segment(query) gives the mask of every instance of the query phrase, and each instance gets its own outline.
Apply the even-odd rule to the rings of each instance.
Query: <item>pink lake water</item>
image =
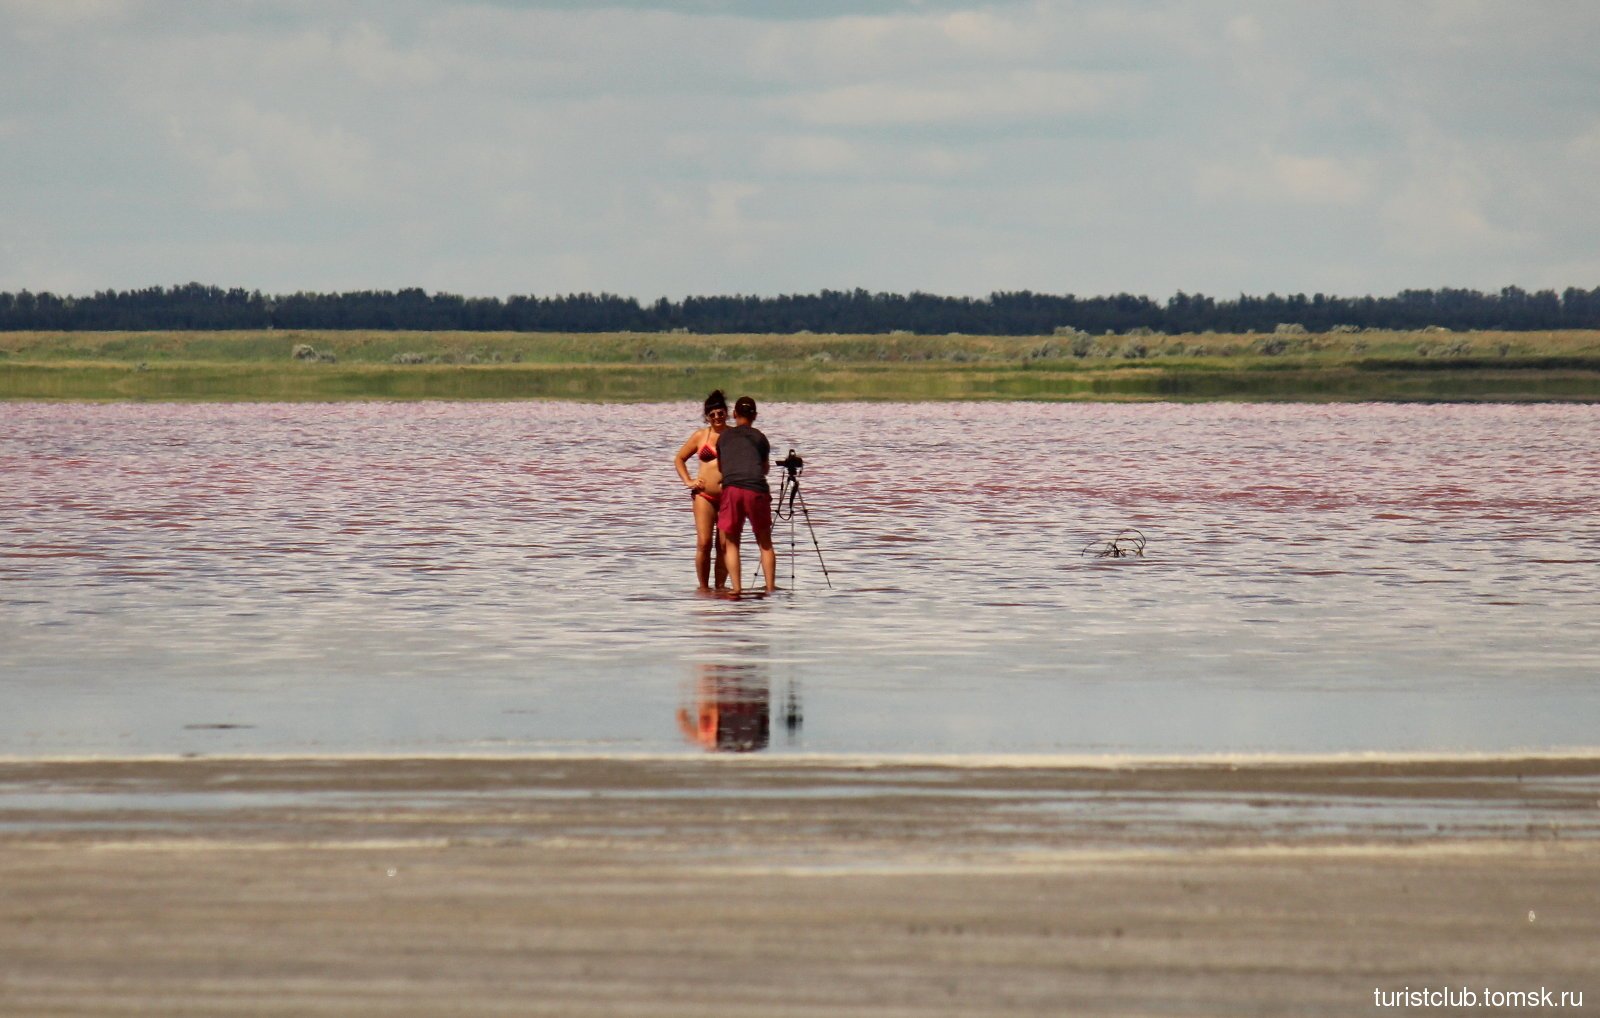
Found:
[[[525,403],[0,405],[0,754],[702,752],[704,747],[875,754],[1485,751],[1594,747],[1600,703],[1600,407],[1579,405],[773,404],[759,420],[778,453],[794,445],[806,456],[805,495],[834,586],[828,589],[802,526],[790,583],[789,527],[777,528],[785,592],[733,602],[693,594],[691,511],[669,461],[698,421],[693,406]],[[1147,535],[1146,557],[1104,561],[1079,550],[1128,526]]]

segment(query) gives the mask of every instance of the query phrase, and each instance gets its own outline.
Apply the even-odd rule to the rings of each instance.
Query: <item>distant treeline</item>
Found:
[[[984,298],[826,290],[811,295],[692,297],[646,303],[613,294],[474,298],[415,289],[279,295],[193,284],[101,293],[80,297],[28,292],[0,293],[0,330],[95,331],[275,329],[331,329],[595,332],[687,330],[696,333],[883,333],[898,331],[927,334],[1037,335],[1068,327],[1095,333],[1149,329],[1164,333],[1271,332],[1280,324],[1295,324],[1317,333],[1339,326],[1400,330],[1437,326],[1458,330],[1600,329],[1600,288],[1529,291],[1510,286],[1492,294],[1462,289],[1408,290],[1390,297],[1280,296],[1221,298],[1179,292],[1164,302],[1129,294],[1089,297],[1001,291]]]

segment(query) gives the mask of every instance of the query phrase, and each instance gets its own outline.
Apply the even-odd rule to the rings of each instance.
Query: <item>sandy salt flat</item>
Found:
[[[956,767],[744,760],[452,760],[102,761],[0,764],[0,1012],[11,1014],[871,1014],[1355,1014],[1371,1008],[1373,988],[1431,985],[1599,991],[1593,946],[1600,941],[1600,760],[1549,758],[1164,764],[1139,767]]]

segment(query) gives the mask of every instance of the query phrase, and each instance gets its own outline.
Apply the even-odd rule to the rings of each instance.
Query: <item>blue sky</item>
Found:
[[[1600,286],[1600,6],[1582,2],[1146,0],[1142,2],[511,2],[181,2],[177,0],[0,0],[0,288],[73,292],[194,281],[276,290],[420,287],[480,295],[608,291],[640,296],[804,292],[826,287],[970,294],[1026,288],[1054,292],[1393,292],[1407,287]]]

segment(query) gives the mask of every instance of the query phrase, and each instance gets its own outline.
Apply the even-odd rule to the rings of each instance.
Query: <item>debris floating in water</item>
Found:
[[[1080,554],[1085,557],[1108,558],[1143,557],[1147,541],[1144,535],[1137,529],[1129,528],[1118,532],[1115,536],[1109,539],[1092,541],[1085,545]]]

